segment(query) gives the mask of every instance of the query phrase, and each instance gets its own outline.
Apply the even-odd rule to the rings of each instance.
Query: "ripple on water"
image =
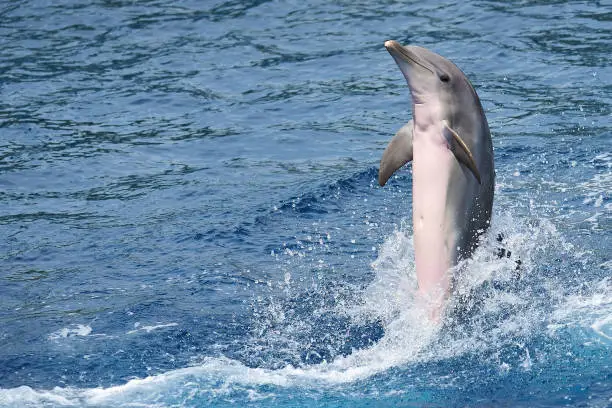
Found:
[[[0,257],[2,261],[0,315],[0,406],[163,406],[240,405],[361,406],[375,399],[382,405],[470,406],[501,400],[515,406],[554,405],[608,406],[610,314],[609,300],[610,160],[610,18],[602,2],[473,2],[427,3],[219,1],[208,4],[189,2],[26,2],[0,6],[0,191]],[[493,229],[459,279],[446,324],[437,329],[421,321],[413,296],[410,168],[400,170],[383,190],[376,183],[378,160],[391,135],[410,119],[409,94],[404,81],[382,44],[389,39],[423,45],[449,57],[466,72],[481,97],[494,138],[497,176]],[[513,257],[497,260],[495,233],[503,232]],[[524,263],[517,278],[515,256]]]

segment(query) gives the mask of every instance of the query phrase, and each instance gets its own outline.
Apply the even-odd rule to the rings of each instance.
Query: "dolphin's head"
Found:
[[[459,95],[464,95],[469,90],[468,95],[473,95],[473,89],[465,76],[458,67],[448,60],[441,56],[424,48],[416,46],[403,46],[396,41],[390,40],[385,42],[385,47],[396,62],[408,83],[414,104],[426,103],[433,98],[445,102],[450,102]]]

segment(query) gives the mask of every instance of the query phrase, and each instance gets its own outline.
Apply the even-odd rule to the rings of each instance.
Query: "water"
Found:
[[[607,1],[471,2],[245,2],[67,1],[3,2],[0,9],[0,276],[0,407],[127,406],[176,407],[231,406],[523,406],[612,406],[612,261],[610,254],[612,167],[612,3]],[[423,322],[414,294],[415,282],[412,246],[410,168],[402,169],[384,189],[376,185],[378,161],[391,135],[410,118],[409,95],[401,74],[382,44],[389,39],[425,46],[451,59],[467,73],[481,97],[493,135],[497,173],[493,226],[459,280],[443,326]],[[512,258],[495,258],[498,233],[503,233]]]

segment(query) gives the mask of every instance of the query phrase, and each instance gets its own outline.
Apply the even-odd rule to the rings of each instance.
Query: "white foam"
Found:
[[[604,278],[597,282],[593,282],[592,287],[585,293],[577,293],[566,296],[556,309],[552,315],[549,330],[553,333],[561,328],[574,327],[590,327],[602,340],[612,340],[612,281],[608,278]]]
[[[134,325],[135,329],[133,330],[128,331],[127,334],[134,334],[141,331],[148,333],[152,332],[152,331],[165,328],[178,326],[178,323],[170,323],[153,325],[145,326],[140,326],[140,322],[136,322]]]
[[[412,239],[405,231],[405,221],[402,229],[396,231],[388,238],[380,248],[378,257],[371,265],[376,274],[374,279],[363,295],[364,300],[363,304],[355,307],[349,311],[353,318],[366,317],[373,317],[380,318],[385,323],[389,323],[398,317],[399,313],[414,303],[414,296],[416,288],[416,280]]]
[[[23,386],[11,389],[0,389],[0,407],[6,407],[8,408],[30,406],[44,406],[50,403],[59,406],[78,406],[78,402],[73,400],[70,392],[60,388],[56,388],[48,391],[37,391],[27,386]]]
[[[608,315],[608,316],[601,318],[595,320],[591,326],[594,331],[603,338],[608,340],[612,340],[612,314]]]
[[[90,335],[93,329],[88,325],[77,324],[70,327],[63,328],[53,333],[49,334],[48,339],[51,340],[55,340],[63,338],[74,337],[78,336],[82,337]]]

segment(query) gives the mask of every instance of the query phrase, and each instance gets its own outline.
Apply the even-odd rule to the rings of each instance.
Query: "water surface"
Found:
[[[612,168],[612,3],[605,1],[334,2],[248,1],[65,1],[4,2],[0,7],[0,236],[0,407],[121,406],[193,407],[206,406],[573,406],[606,407],[612,405],[612,262],[610,255]],[[493,226],[461,278],[444,325],[440,329],[422,321],[414,297],[415,282],[412,246],[410,166],[396,174],[384,189],[376,185],[378,162],[388,140],[410,117],[410,99],[404,80],[382,43],[389,39],[427,47],[454,61],[469,77],[482,100],[493,136],[497,174]],[[496,235],[503,232],[512,258],[496,259]],[[523,262],[519,278],[515,270],[516,258]]]

